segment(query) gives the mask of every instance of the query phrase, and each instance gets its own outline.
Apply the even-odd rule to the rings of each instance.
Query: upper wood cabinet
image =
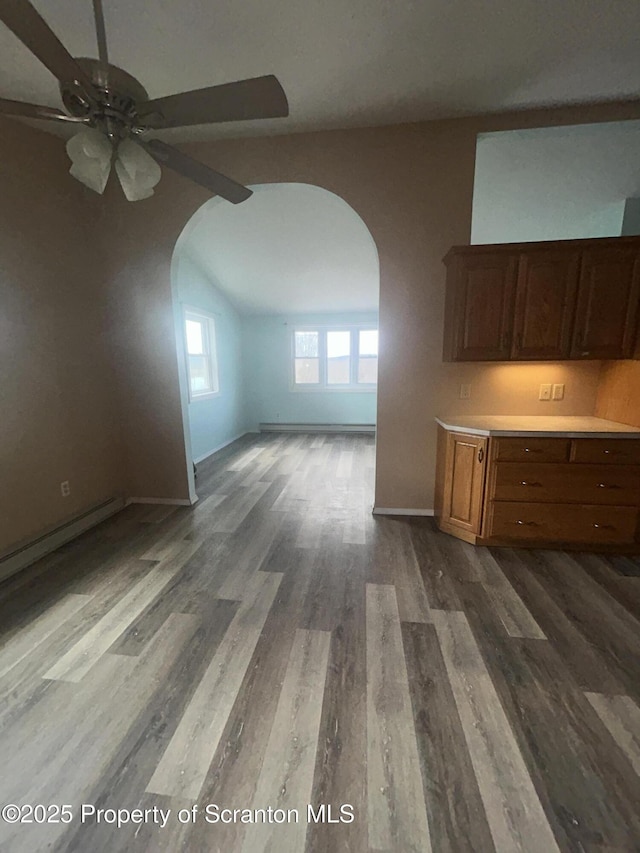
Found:
[[[447,284],[444,345],[444,359],[451,361],[481,361],[633,358],[636,344],[640,296],[640,236],[554,242],[457,247],[446,255]]]
[[[580,252],[558,249],[520,254],[517,285],[515,313],[513,322],[514,332],[510,357],[517,360],[564,359],[569,358],[571,347],[571,336],[575,309],[580,259]]]
[[[518,262],[517,257],[502,253],[484,253],[480,255],[459,255],[453,260],[452,279],[455,287],[452,296],[452,308],[454,316],[452,334],[450,338],[448,360],[508,360],[511,347],[513,310]]]
[[[571,352],[571,358],[602,359],[629,358],[633,355],[638,315],[638,306],[640,294],[640,252],[634,246],[607,246],[609,247],[585,249],[582,255],[577,307]]]

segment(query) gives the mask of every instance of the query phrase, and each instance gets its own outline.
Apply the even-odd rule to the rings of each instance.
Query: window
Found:
[[[377,384],[378,356],[378,329],[362,329],[358,331],[358,356],[357,379],[358,383],[371,384]]]
[[[319,360],[319,331],[294,331],[294,380],[296,384],[316,384],[320,381]]]
[[[378,333],[377,328],[355,326],[300,328],[293,331],[293,388],[300,390],[332,390],[371,391],[377,385]]]
[[[214,395],[219,391],[214,318],[207,314],[189,309],[185,309],[185,337],[190,399],[194,400]]]
[[[326,379],[327,385],[346,385],[351,384],[351,330],[341,330],[339,331],[326,331],[326,338],[327,343],[326,348]]]

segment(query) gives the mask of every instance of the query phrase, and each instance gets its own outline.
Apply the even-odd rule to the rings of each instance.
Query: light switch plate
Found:
[[[561,400],[564,398],[565,387],[563,383],[553,384],[552,393],[552,399],[556,401]]]
[[[460,399],[470,399],[471,395],[471,384],[460,384],[460,390],[459,395]]]
[[[546,401],[551,399],[552,391],[552,384],[541,384],[539,390],[539,400]]]

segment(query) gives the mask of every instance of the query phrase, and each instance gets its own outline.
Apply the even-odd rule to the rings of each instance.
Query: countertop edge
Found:
[[[607,431],[596,432],[589,430],[580,431],[554,430],[493,429],[474,427],[465,427],[454,424],[449,424],[438,418],[434,418],[438,424],[448,431],[462,433],[470,435],[504,437],[514,437],[533,438],[537,437],[584,438],[601,438],[640,439],[640,432],[629,432]]]

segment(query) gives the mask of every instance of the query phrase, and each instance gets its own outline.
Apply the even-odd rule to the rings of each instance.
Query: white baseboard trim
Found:
[[[236,435],[230,439],[217,446],[213,449],[198,457],[193,460],[194,464],[199,464],[204,461],[208,458],[250,432],[251,431],[246,431],[240,433]]]
[[[272,432],[329,433],[346,433],[350,432],[365,433],[375,433],[376,429],[375,424],[325,424],[303,423],[259,423],[260,432]]]
[[[190,506],[196,503],[198,499],[197,497],[193,501],[187,498],[185,499],[159,498],[155,497],[128,497],[125,503],[126,507],[132,504],[172,505],[179,506]]]
[[[126,502],[121,498],[112,498],[30,541],[20,546],[0,559],[0,579],[7,578],[80,535],[86,531],[122,509]]]
[[[406,516],[429,517],[433,517],[435,513],[434,509],[404,508],[374,507],[373,512],[374,515],[389,515]]]

